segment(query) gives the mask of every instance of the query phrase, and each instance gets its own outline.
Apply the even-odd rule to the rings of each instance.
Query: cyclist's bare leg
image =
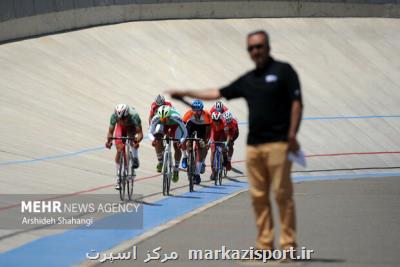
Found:
[[[161,140],[156,140],[155,143],[155,149],[157,157],[158,162],[162,162],[163,160],[163,144]]]
[[[136,145],[134,140],[129,140],[131,157],[133,158],[133,168],[135,168],[135,169],[139,167],[138,150],[138,146]],[[139,134],[136,133],[135,126],[130,126],[128,127],[127,128],[127,136],[130,138],[137,138],[137,135]]]
[[[196,166],[196,174],[200,174],[201,167],[204,162],[207,155],[207,149],[206,147],[202,148],[199,147],[198,149],[199,153],[198,160]]]
[[[119,165],[120,159],[120,152],[123,151],[124,148],[124,144],[116,144],[116,147],[117,151],[115,159],[116,165],[117,173],[119,172],[120,164]],[[127,162],[126,158],[126,154],[125,157],[125,162]]]
[[[175,154],[174,152],[175,163],[175,167],[177,168],[179,167],[179,163],[181,159],[182,153],[181,149],[178,147],[178,143],[176,142],[174,142],[174,146]]]
[[[207,148],[207,152],[208,154],[208,150],[211,149],[210,160],[210,165],[212,169],[213,174],[212,172],[213,176],[214,174],[213,166],[214,156],[214,144],[212,144]]]
[[[216,170],[214,168],[214,157],[215,149],[216,149],[214,145],[213,146],[211,149],[210,160],[210,165],[212,169],[212,176],[215,177],[216,175]]]
[[[190,144],[191,146],[191,141],[185,141],[185,146],[184,144],[185,149],[180,150],[182,151],[182,157],[183,155],[182,162],[182,167],[185,168],[187,167],[187,160],[190,147],[191,148]],[[186,165],[185,166],[184,161],[186,161]]]
[[[230,144],[228,150],[228,158],[227,156],[229,162],[230,161],[231,161],[232,156],[234,151],[233,144]]]

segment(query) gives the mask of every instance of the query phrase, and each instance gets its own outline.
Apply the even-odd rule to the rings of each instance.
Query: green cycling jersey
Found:
[[[129,107],[128,114],[128,119],[126,123],[120,122],[118,122],[125,126],[135,125],[136,126],[140,126],[141,124],[141,120],[139,115],[136,110],[132,107]],[[115,113],[114,112],[111,116],[110,121],[110,127],[115,127],[115,126],[117,123],[117,117]]]

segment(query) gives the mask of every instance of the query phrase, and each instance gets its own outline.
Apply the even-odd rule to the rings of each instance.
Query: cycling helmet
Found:
[[[202,101],[197,99],[195,100],[193,100],[192,103],[192,110],[195,111],[202,111],[204,107],[204,105]]]
[[[115,108],[114,112],[118,119],[120,119],[124,117],[128,116],[129,112],[129,106],[125,104],[118,104]]]
[[[172,112],[172,108],[169,106],[164,105],[160,107],[159,107],[157,111],[157,115],[158,115],[161,121],[163,121],[171,116]]]
[[[227,111],[223,113],[223,117],[227,123],[231,123],[233,117],[231,112]]]
[[[161,106],[165,104],[165,97],[159,94],[155,99],[155,104],[156,102],[157,106]]]
[[[217,111],[215,111],[211,114],[213,115],[211,116],[213,121],[219,121],[221,118],[221,113]]]
[[[215,109],[220,112],[223,112],[224,105],[223,105],[222,101],[217,101],[215,104]]]

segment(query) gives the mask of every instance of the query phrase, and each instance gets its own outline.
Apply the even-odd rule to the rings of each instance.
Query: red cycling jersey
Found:
[[[238,136],[239,132],[238,123],[236,119],[232,118],[231,123],[225,123],[225,131],[234,141]]]
[[[212,114],[213,114],[213,112],[217,111],[214,105],[210,110],[209,113]],[[223,108],[223,112],[222,110],[221,114],[229,110],[224,104]]]
[[[151,105],[150,116],[151,118],[154,117],[155,113],[156,115],[157,110],[160,106],[157,105],[156,102],[153,102]],[[164,105],[166,105],[172,107],[172,106],[171,102],[167,101],[165,101]]]
[[[224,120],[220,120],[220,121],[219,125],[216,125],[215,122],[212,123],[211,128],[211,135],[210,140],[213,141],[226,141],[227,136],[226,134],[225,127],[226,129],[226,124]]]

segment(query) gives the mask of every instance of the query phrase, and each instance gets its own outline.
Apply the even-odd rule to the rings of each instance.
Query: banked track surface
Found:
[[[97,148],[92,151],[52,160],[0,166],[0,193],[46,193],[65,194],[99,188],[97,192],[116,193],[108,185],[113,182],[114,167],[113,162],[114,152],[98,148],[104,143],[109,117],[116,103],[126,102],[136,107],[141,115],[146,133],[149,106],[155,95],[168,88],[199,88],[224,85],[252,67],[245,50],[245,34],[259,28],[268,30],[271,35],[272,53],[278,59],[289,61],[299,73],[303,89],[306,118],[321,118],[302,121],[300,140],[307,154],[322,154],[400,151],[399,91],[400,49],[399,21],[395,19],[248,19],[243,20],[201,20],[177,21],[135,22],[89,29],[0,45],[0,123],[1,127],[0,150],[0,162],[25,160]],[[387,167],[399,166],[399,154],[356,154],[343,157],[310,157],[308,169],[325,169]],[[140,147],[141,166],[137,177],[155,176],[155,155],[149,142],[145,141]],[[2,251],[46,234],[45,230],[0,241]],[[137,193],[152,195],[160,190],[160,179],[154,178],[137,183]],[[229,106],[240,120],[246,120],[247,110],[242,100],[229,101]],[[237,145],[235,160],[244,160],[246,127],[241,125],[241,138]],[[183,175],[177,186],[183,186],[186,182]],[[186,108],[175,102],[182,114]],[[326,120],[327,117],[339,117],[334,120]],[[238,169],[244,170],[243,165],[238,165]]]

